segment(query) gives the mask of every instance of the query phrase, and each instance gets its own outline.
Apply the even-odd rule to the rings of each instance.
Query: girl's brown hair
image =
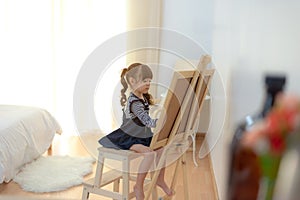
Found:
[[[123,85],[123,89],[121,89],[121,97],[120,102],[122,106],[125,106],[125,104],[127,100],[125,93],[126,92],[128,88],[129,78],[131,77],[138,81],[141,80],[148,78],[152,79],[153,77],[152,71],[151,70],[149,66],[139,63],[132,63],[128,68],[124,68],[121,73],[121,84]],[[148,94],[144,94],[144,96],[151,106],[153,103],[153,98],[151,94],[147,93]]]

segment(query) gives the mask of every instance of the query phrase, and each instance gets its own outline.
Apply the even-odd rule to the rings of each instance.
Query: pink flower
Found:
[[[270,143],[271,149],[270,147],[271,153],[272,153],[276,155],[278,155],[282,154],[285,149],[286,145],[285,138],[284,138],[279,135],[274,135],[276,134],[269,136]]]
[[[278,107],[283,107],[287,110],[295,110],[299,111],[300,107],[300,100],[298,96],[294,94],[288,93],[282,93],[278,95],[275,101],[275,106]]]
[[[243,146],[254,149],[255,152],[260,153],[265,152],[269,150],[269,146],[266,135],[265,132],[266,134],[267,127],[265,123],[258,123],[247,132],[246,133],[242,139],[241,143],[242,143]]]
[[[300,128],[300,98],[294,95],[290,94],[280,94],[277,98],[274,106],[272,109],[262,121],[262,122],[253,126],[249,132],[245,134],[242,143],[246,147],[254,149],[257,153],[266,153],[266,150],[275,155],[281,155],[284,151],[286,147],[286,141],[288,134],[289,134]]]

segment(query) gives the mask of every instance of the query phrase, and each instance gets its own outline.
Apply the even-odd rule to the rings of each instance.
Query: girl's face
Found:
[[[132,85],[132,89],[136,92],[143,94],[149,93],[148,92],[150,88],[150,84],[152,80],[153,79],[147,78],[145,78],[145,79],[137,81],[137,80],[134,81]]]

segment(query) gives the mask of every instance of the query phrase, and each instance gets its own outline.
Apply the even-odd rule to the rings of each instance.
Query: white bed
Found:
[[[22,106],[8,105],[0,105],[0,183],[8,182],[13,178],[23,165],[35,159],[45,152],[51,146],[55,133],[61,133],[61,128],[59,124],[49,112],[40,108]]]

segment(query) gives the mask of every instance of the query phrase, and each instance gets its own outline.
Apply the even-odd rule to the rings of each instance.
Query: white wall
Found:
[[[300,76],[300,59],[298,55],[300,51],[300,28],[299,24],[300,12],[300,2],[296,0],[281,1],[279,0],[267,0],[263,1],[257,0],[250,1],[232,0],[197,1],[195,0],[184,1],[176,0],[167,0],[164,2],[163,27],[176,30],[192,38],[202,45],[213,58],[221,79],[220,81],[214,80],[213,84],[212,95],[215,100],[212,105],[213,114],[216,118],[213,119],[208,136],[219,135],[218,125],[216,123],[221,116],[219,109],[223,109],[223,105],[226,106],[226,120],[223,128],[221,132],[221,137],[211,153],[212,161],[216,178],[220,199],[225,199],[227,170],[226,167],[228,159],[227,155],[228,145],[236,124],[241,119],[246,115],[254,113],[260,109],[260,105],[263,100],[263,77],[265,72],[285,72],[288,78],[288,82],[285,90],[300,94],[300,89],[298,86],[298,80]],[[219,95],[222,91],[222,83],[228,99]],[[173,60],[163,57],[161,59],[168,62],[172,65]],[[213,137],[207,141],[210,145],[214,145]],[[190,51],[191,57],[196,56],[194,52]]]
[[[174,53],[170,52],[162,51],[160,55],[160,64],[161,66],[158,74],[160,83],[167,86],[171,83],[172,74],[168,68],[171,68],[175,66],[177,61],[181,59],[186,59],[195,61],[196,65],[201,55],[204,54],[211,54],[212,48],[212,34],[213,26],[212,22],[213,10],[213,3],[206,3],[202,0],[193,0],[188,3],[185,1],[180,1],[176,0],[174,1],[168,0],[163,2],[162,21],[162,28],[172,31],[184,37],[185,41],[172,37],[167,32],[162,32],[161,39],[161,47],[169,50],[170,45],[166,43],[173,43],[173,49]],[[199,132],[206,132],[208,128],[208,123],[210,120],[210,115],[206,115],[210,109],[210,99],[204,102],[200,125]],[[192,45],[188,45],[189,42],[193,43]]]

